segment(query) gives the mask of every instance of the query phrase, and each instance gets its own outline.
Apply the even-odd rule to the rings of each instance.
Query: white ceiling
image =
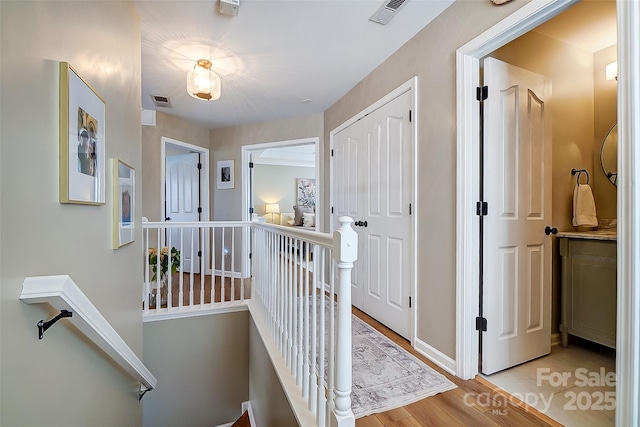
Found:
[[[252,162],[258,164],[287,166],[310,167],[315,167],[316,158],[315,153],[315,144],[309,144],[278,147],[261,150],[256,150],[252,152]]]
[[[301,116],[324,112],[361,80],[451,4],[454,0],[409,0],[388,25],[377,24],[367,19],[386,2],[378,0],[241,0],[238,16],[233,17],[219,14],[219,0],[135,0],[142,22],[142,107],[165,112],[197,123],[209,129]],[[594,53],[616,43],[615,0],[585,0],[533,30]],[[186,75],[198,58],[212,59],[214,69],[222,77],[222,95],[219,100],[207,102],[194,99],[186,94]],[[150,95],[168,96],[173,108],[155,107]]]
[[[210,129],[307,115],[324,112],[361,80],[451,4],[454,0],[409,0],[388,25],[381,25],[368,20],[385,2],[378,0],[241,0],[238,15],[233,17],[219,14],[219,0],[184,1],[136,0],[142,27],[142,108],[161,111],[190,120]],[[222,94],[220,100],[207,102],[194,99],[186,93],[186,74],[199,58],[212,59],[214,70],[222,77]],[[154,106],[150,95],[169,96],[172,108],[159,108]]]

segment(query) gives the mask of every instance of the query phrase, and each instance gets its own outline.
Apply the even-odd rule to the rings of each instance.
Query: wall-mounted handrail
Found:
[[[157,384],[156,379],[132,350],[68,275],[28,277],[24,280],[20,298],[24,302],[28,304],[48,303],[58,311],[67,310],[74,314],[66,320],[75,326],[134,378],[142,384],[142,393],[155,388]]]

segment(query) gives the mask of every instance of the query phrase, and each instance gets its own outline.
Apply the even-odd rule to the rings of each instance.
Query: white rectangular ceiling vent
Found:
[[[152,99],[154,104],[156,107],[160,107],[171,108],[172,106],[168,97],[164,96],[150,95]]]
[[[391,20],[404,5],[409,0],[391,0],[385,3],[368,19],[374,22],[385,25]]]

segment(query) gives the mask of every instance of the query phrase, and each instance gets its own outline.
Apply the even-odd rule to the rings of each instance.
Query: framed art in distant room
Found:
[[[112,159],[113,173],[114,208],[113,217],[114,240],[113,243],[115,249],[133,242],[135,237],[135,224],[134,220],[135,216],[135,169],[120,159]]]
[[[60,203],[92,204],[96,205],[105,203],[105,102],[77,73],[67,62],[61,62],[59,68],[60,72],[59,107],[60,180]]]
[[[297,178],[297,205],[301,206],[305,206],[315,208],[316,202],[316,186],[315,179],[301,178]]]
[[[222,161],[217,161],[216,173],[217,179],[217,189],[234,189],[234,160],[224,160]]]

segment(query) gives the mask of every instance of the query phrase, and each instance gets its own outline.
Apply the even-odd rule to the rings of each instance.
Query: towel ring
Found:
[[[590,181],[589,172],[585,169],[579,169],[579,170],[574,168],[571,172],[573,176],[574,175],[578,174],[576,181],[577,185],[580,186],[580,179],[583,172],[586,176],[586,184],[588,185]]]

